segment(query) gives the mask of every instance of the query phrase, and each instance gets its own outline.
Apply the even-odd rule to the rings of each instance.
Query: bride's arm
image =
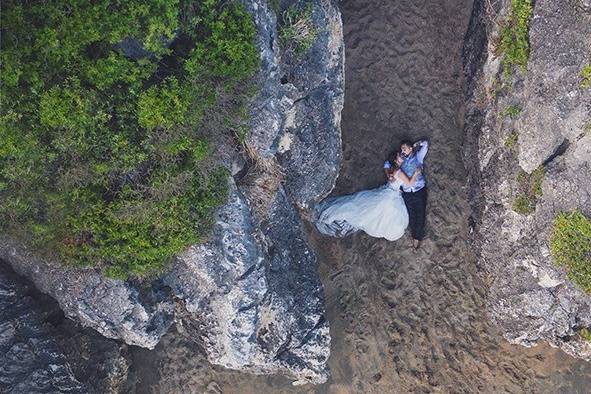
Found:
[[[409,186],[410,186],[415,183],[416,179],[420,173],[420,169],[417,169],[413,174],[411,178],[407,178],[409,177],[401,170],[398,170],[396,176],[401,180],[404,185]]]

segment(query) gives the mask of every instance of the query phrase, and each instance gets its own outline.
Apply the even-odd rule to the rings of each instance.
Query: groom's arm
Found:
[[[428,145],[429,145],[427,140],[422,140],[417,143],[420,147],[418,151],[416,153],[417,159],[420,164],[423,164],[424,159],[428,151]]]

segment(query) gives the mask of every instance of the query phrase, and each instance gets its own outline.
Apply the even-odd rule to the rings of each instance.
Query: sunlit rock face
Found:
[[[231,200],[219,213],[212,242],[194,247],[179,257],[166,281],[183,302],[186,313],[180,315],[180,331],[202,343],[212,363],[259,374],[279,373],[294,377],[299,382],[319,382],[327,377],[326,363],[329,353],[329,340],[328,325],[324,317],[323,295],[321,285],[317,277],[315,256],[306,244],[299,219],[283,193],[278,193],[271,207],[268,226],[262,230],[253,226],[246,203],[238,191],[234,191]]]
[[[584,2],[576,2],[539,0],[535,2],[529,31],[530,54],[527,70],[515,72],[511,79],[503,77],[501,58],[497,49],[499,30],[494,21],[502,21],[509,11],[510,2],[502,2],[497,9],[490,9],[484,1],[476,2],[473,18],[464,49],[465,70],[468,83],[466,120],[465,161],[470,172],[469,187],[473,212],[473,242],[489,284],[488,305],[489,314],[510,342],[528,346],[545,341],[576,357],[591,359],[591,343],[579,335],[579,329],[591,327],[591,296],[578,288],[568,279],[565,270],[555,265],[549,248],[554,219],[560,213],[578,209],[591,218],[591,135],[587,129],[591,124],[591,89],[581,86],[581,69],[590,62],[591,13]],[[514,208],[515,201],[523,191],[523,183],[528,174],[536,171],[541,174],[540,193],[532,199],[531,213],[517,213]],[[506,110],[511,107],[519,109],[514,116],[508,116]]]

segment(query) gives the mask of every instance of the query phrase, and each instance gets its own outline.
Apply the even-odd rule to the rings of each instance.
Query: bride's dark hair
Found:
[[[388,158],[391,166],[387,171],[388,174],[394,174],[399,168],[400,170],[400,166],[397,162],[397,156],[399,155],[399,151],[395,150],[389,154]]]

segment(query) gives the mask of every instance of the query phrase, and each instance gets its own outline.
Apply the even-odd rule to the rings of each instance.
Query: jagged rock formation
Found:
[[[95,333],[84,330],[74,324],[63,319],[63,314],[55,302],[48,297],[39,294],[7,267],[4,263],[0,261],[0,312],[2,316],[0,327],[0,391],[14,393],[52,393],[59,392],[82,393],[122,392],[131,387],[127,385],[127,377],[129,362],[125,345],[119,345],[102,337]]]
[[[319,383],[326,380],[330,338],[324,312],[322,287],[316,272],[316,257],[305,239],[299,214],[294,205],[304,208],[324,197],[332,189],[338,172],[340,157],[340,113],[343,103],[343,46],[340,13],[331,1],[314,2],[312,21],[318,30],[316,42],[303,59],[283,54],[277,36],[276,17],[265,1],[246,2],[258,28],[257,43],[262,53],[262,65],[259,77],[262,89],[252,106],[252,131],[247,143],[249,159],[232,163],[236,186],[232,181],[230,202],[219,210],[213,238],[208,244],[195,246],[179,258],[166,280],[177,297],[183,299],[188,314],[183,314],[184,334],[199,339],[212,363],[256,373],[281,373],[295,378],[297,383]]]
[[[187,313],[183,315],[183,334],[197,339],[206,350],[210,362],[230,368],[259,373],[281,373],[295,377],[301,382],[319,382],[327,377],[326,363],[329,353],[329,341],[328,324],[325,320],[322,289],[316,274],[315,256],[305,242],[299,219],[283,193],[279,192],[271,208],[268,227],[263,231],[253,225],[246,202],[236,190],[231,200],[219,213],[213,240],[206,244],[193,247],[178,259],[173,270],[165,279],[184,303]]]
[[[466,165],[470,172],[469,186],[474,222],[473,242],[489,284],[488,305],[489,314],[510,342],[531,347],[542,339],[576,357],[591,359],[591,343],[578,335],[578,329],[591,327],[591,295],[585,293],[568,280],[565,271],[554,266],[549,246],[553,220],[558,213],[578,208],[591,217],[591,134],[585,130],[591,120],[591,89],[582,87],[580,73],[584,65],[591,63],[591,13],[585,2],[537,0],[534,7],[529,36],[531,50],[527,71],[518,72],[510,80],[502,75],[501,56],[498,52],[499,23],[507,13],[511,2],[501,2],[496,9],[484,1],[477,0],[464,51],[465,69],[468,84],[468,104],[466,116]],[[543,167],[542,196],[533,196],[535,211],[530,214],[521,214],[514,211],[513,205],[524,179],[539,166]],[[510,117],[507,108],[519,108]]]
[[[263,0],[244,1],[258,28],[257,44],[261,52],[261,69],[258,76],[260,92],[252,104],[252,130],[242,154],[220,151],[220,155],[234,176],[230,181],[231,194],[228,203],[219,209],[213,235],[208,243],[194,246],[178,258],[163,279],[148,283],[123,282],[104,278],[95,269],[72,269],[34,255],[24,246],[12,239],[0,238],[0,258],[10,263],[17,272],[33,281],[38,289],[54,298],[68,317],[110,338],[150,349],[154,347],[176,319],[182,334],[202,345],[211,363],[260,374],[279,373],[289,376],[299,383],[321,383],[329,376],[326,366],[330,347],[328,324],[324,316],[324,299],[322,286],[316,272],[316,257],[305,239],[301,217],[305,210],[332,190],[339,169],[341,148],[340,129],[340,112],[343,106],[344,54],[340,14],[333,0],[312,1],[311,21],[315,37],[313,46],[304,55],[285,52],[279,42],[276,15]]]

